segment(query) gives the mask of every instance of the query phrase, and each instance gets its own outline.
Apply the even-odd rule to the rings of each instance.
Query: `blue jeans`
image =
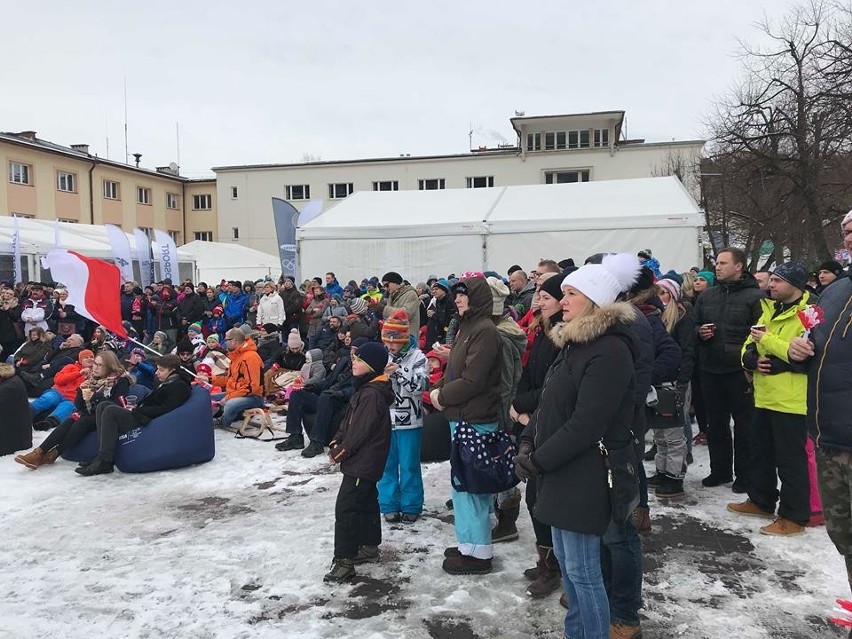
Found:
[[[601,538],[593,535],[572,532],[552,527],[553,548],[561,569],[563,585],[568,603],[568,609],[564,622],[564,638],[569,639],[608,639],[610,635],[610,611],[602,576],[600,558]]]
[[[68,418],[74,411],[74,404],[66,399],[54,388],[50,388],[33,400],[30,405],[31,411],[34,418],[43,412],[50,411],[50,416],[55,417],[60,423]]]
[[[457,491],[451,481],[454,512],[454,526],[459,550],[462,554],[481,559],[490,559],[493,555],[493,545],[491,541],[491,535],[490,514],[493,495],[489,494],[476,494]],[[497,422],[481,424],[469,424],[478,432],[493,432],[497,430],[498,426]],[[459,422],[450,421],[450,431],[452,437]]]
[[[263,407],[264,403],[263,398],[257,395],[250,395],[250,396],[234,398],[228,400],[223,404],[222,425],[223,428],[228,428],[242,413],[246,409]],[[224,399],[225,393],[211,395],[211,400],[220,401]]]
[[[642,604],[642,548],[641,541],[631,518],[620,526],[611,521],[602,539],[602,571],[608,595],[612,622],[636,626],[640,621],[638,611]]]
[[[419,515],[423,512],[424,492],[420,461],[421,428],[411,428],[409,429],[395,429],[391,431],[391,441],[383,475],[378,484],[380,510],[382,514],[399,513]]]

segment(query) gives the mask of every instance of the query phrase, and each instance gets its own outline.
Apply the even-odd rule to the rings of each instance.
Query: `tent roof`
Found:
[[[75,251],[90,257],[112,259],[113,255],[104,225],[93,225],[24,218],[17,218],[20,232],[21,254],[45,254],[56,247],[55,234],[58,225],[59,231],[60,248]],[[0,252],[10,254],[15,221],[13,217],[0,216]],[[181,245],[178,249],[178,257],[180,261],[192,262],[192,257]],[[125,232],[129,242],[132,257],[136,258],[136,244],[133,234]],[[156,248],[156,241],[152,244]]]
[[[237,244],[214,242],[195,240],[179,248],[195,262],[199,279],[210,281],[222,279],[257,279],[270,275],[278,276],[281,272],[281,263],[279,258],[257,250]]]
[[[324,239],[363,238],[386,239],[431,235],[529,232],[559,230],[586,230],[624,228],[653,228],[663,226],[701,226],[703,222],[697,205],[678,179],[671,177],[613,180],[573,184],[512,186],[493,188],[426,191],[358,192],[298,229],[298,239]]]

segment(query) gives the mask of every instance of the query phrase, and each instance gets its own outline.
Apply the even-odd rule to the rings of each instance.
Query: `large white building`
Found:
[[[622,133],[624,110],[594,113],[512,118],[511,123],[517,135],[518,145],[476,149],[464,154],[412,157],[407,156],[341,161],[213,167],[217,175],[218,235],[220,241],[233,241],[272,254],[278,254],[271,205],[271,197],[284,198],[300,210],[307,201],[321,199],[325,210],[357,191],[384,191],[483,188],[501,186],[568,183],[650,177],[678,174],[694,197],[698,198],[698,166],[704,140],[653,142],[625,139]]]

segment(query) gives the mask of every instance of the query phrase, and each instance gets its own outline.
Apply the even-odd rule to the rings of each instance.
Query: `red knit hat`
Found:
[[[210,376],[212,373],[212,369],[210,365],[205,363],[198,363],[195,367],[197,373],[201,373]]]
[[[382,327],[381,336],[382,341],[386,343],[407,344],[409,341],[409,331],[410,323],[406,311],[400,307],[385,321]]]

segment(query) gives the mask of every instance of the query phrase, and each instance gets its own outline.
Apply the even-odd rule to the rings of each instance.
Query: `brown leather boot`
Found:
[[[56,459],[58,458],[59,454],[58,448],[54,448],[44,454],[43,460],[43,464],[51,464],[55,463]]]
[[[31,451],[23,455],[19,455],[15,456],[14,461],[23,465],[32,470],[36,469],[44,463],[44,451],[40,448],[36,447]]]
[[[562,584],[560,567],[551,547],[538,546],[539,560],[539,572],[538,577],[527,587],[526,594],[534,598],[542,598],[561,588]]]
[[[637,506],[632,515],[633,523],[638,533],[643,536],[648,536],[651,532],[651,524],[649,510],[648,506]]]

